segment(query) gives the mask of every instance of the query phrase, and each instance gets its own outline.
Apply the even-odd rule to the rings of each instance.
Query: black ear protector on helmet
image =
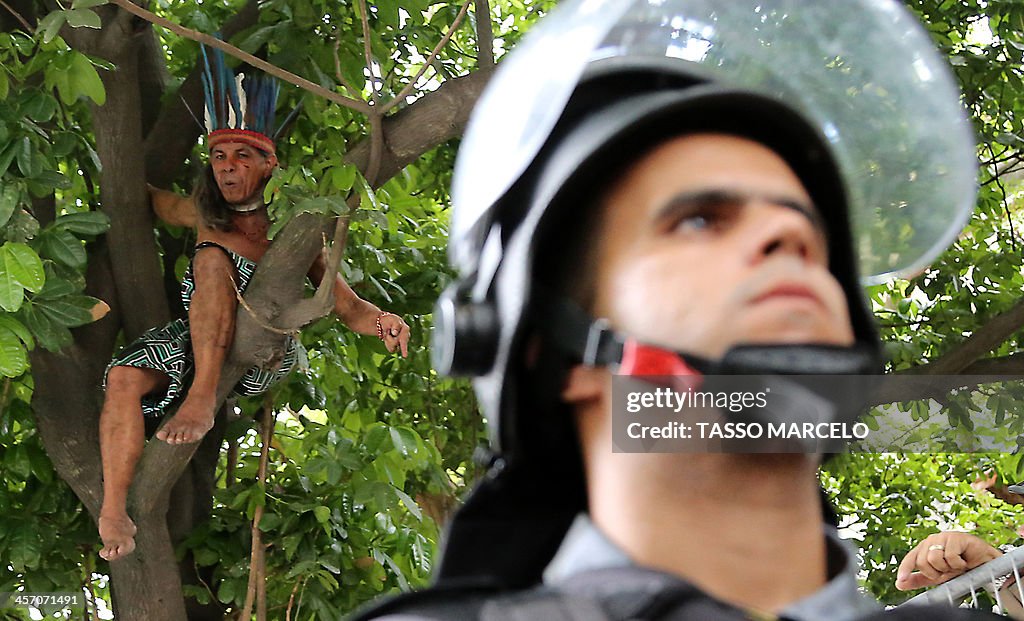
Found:
[[[487,301],[477,302],[470,299],[468,290],[472,288],[472,280],[462,280],[444,289],[434,308],[434,323],[431,354],[433,367],[441,374],[452,376],[479,376],[487,373],[493,365],[500,331],[495,307]]]

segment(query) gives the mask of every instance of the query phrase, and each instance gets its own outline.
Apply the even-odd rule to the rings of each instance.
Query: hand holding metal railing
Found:
[[[1022,572],[1024,572],[1024,547],[1015,549],[974,568],[959,576],[932,588],[904,602],[902,606],[909,606],[927,604],[943,604],[979,608],[984,598],[979,598],[982,591],[986,591],[994,597],[997,608],[996,612],[1019,619],[1024,619],[1024,584],[1022,584]]]

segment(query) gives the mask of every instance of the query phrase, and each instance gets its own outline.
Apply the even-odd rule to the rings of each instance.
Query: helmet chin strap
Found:
[[[876,348],[864,343],[847,346],[803,344],[741,345],[733,347],[717,360],[642,342],[612,330],[606,319],[593,319],[572,301],[562,300],[544,309],[545,336],[561,351],[586,365],[607,367],[618,377],[632,377],[681,392],[696,390],[723,392],[770,389],[772,396],[767,407],[750,407],[721,411],[724,422],[796,425],[828,423],[852,423],[857,420],[882,369]],[[797,443],[768,447],[774,452],[820,452],[821,446]],[[827,449],[833,451],[841,447],[832,446]]]
[[[579,359],[582,364],[590,366],[607,366],[614,374],[631,376],[769,375],[875,375],[883,372],[875,347],[862,343],[846,346],[814,344],[787,344],[737,345],[727,351],[722,358],[716,360],[695,354],[643,342],[613,330],[606,319],[595,319],[570,300],[562,299],[543,308],[538,316],[541,324],[546,326],[545,335],[562,352]]]

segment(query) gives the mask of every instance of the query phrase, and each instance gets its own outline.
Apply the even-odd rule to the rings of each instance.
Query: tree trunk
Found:
[[[93,107],[93,120],[97,151],[103,166],[101,181],[101,198],[103,209],[110,217],[111,224],[107,237],[126,338],[133,339],[147,329],[167,322],[171,315],[161,284],[162,278],[153,228],[154,220],[150,209],[145,175],[138,65],[139,55],[134,36],[115,58],[108,59],[116,64],[117,70],[101,73],[107,95],[106,105]]]

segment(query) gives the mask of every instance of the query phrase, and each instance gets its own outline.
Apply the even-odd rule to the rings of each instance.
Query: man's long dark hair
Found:
[[[231,211],[218,186],[214,175],[212,165],[207,164],[204,168],[194,191],[194,199],[202,225],[224,232],[233,230],[231,218]]]

